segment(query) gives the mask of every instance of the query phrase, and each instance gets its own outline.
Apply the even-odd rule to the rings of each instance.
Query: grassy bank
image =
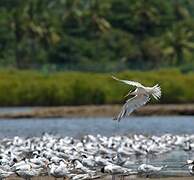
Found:
[[[111,104],[123,102],[123,97],[127,92],[129,88],[128,86],[115,81],[111,77],[112,74],[86,73],[76,72],[62,72],[49,74],[33,71],[19,71],[13,70],[11,71],[0,71],[0,106],[32,106],[39,105],[44,106],[69,105],[92,104]],[[116,74],[114,73],[115,76],[126,79],[136,80],[146,85],[152,85],[156,83],[160,83],[163,94],[160,103],[190,103],[194,102],[193,87],[194,89],[194,74],[182,74],[178,71],[174,70],[162,70],[160,71],[141,72],[135,71],[129,71]]]

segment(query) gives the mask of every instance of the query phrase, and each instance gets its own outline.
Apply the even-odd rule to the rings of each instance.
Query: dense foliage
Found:
[[[124,103],[124,97],[130,88],[126,85],[116,81],[111,78],[111,74],[107,73],[92,73],[70,72],[63,72],[50,74],[33,71],[17,71],[0,71],[0,106],[13,106],[46,105],[50,106],[61,105],[70,105],[93,104],[107,104]],[[139,81],[146,85],[150,86],[159,83],[162,89],[162,98],[160,103],[190,103],[194,102],[193,90],[194,84],[194,74],[183,74],[176,70],[163,70],[159,71],[142,72],[136,71],[128,71],[116,74],[117,77]],[[157,102],[153,100],[152,103]]]
[[[126,69],[151,69],[160,67],[179,66],[187,71],[194,69],[192,65],[194,57],[194,1],[192,0],[106,0],[26,0],[0,0],[0,66],[13,66],[21,69],[28,68],[58,69],[100,71],[118,71]],[[27,99],[34,98],[29,96]],[[52,103],[56,97],[53,97]],[[64,98],[61,102],[65,102]]]

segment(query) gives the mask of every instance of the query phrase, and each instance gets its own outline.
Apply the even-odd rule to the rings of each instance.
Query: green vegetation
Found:
[[[117,72],[117,76],[123,78],[137,80],[147,85],[152,85],[157,82],[161,85],[163,92],[161,103],[187,103],[194,102],[193,90],[194,84],[194,0],[102,0],[0,0],[0,69],[14,69],[12,70],[0,70],[0,106],[34,105],[66,105],[119,103],[123,102],[123,97],[129,88],[111,79],[111,72]],[[78,70],[85,71],[88,73],[74,72]]]
[[[34,71],[17,71],[14,70],[10,71],[0,71],[0,106],[30,106],[45,105],[47,106],[64,105],[98,104],[106,104],[121,103],[125,100],[122,99],[129,89],[129,87],[112,79],[111,74],[105,73],[92,73],[70,72],[46,74]],[[139,81],[146,85],[153,85],[158,82],[161,86],[163,95],[160,103],[189,103],[194,102],[193,90],[194,84],[194,74],[182,74],[177,70],[163,70],[159,71],[142,72],[136,71],[128,71],[116,74],[117,77]],[[155,101],[151,102],[155,104]]]
[[[194,71],[194,1],[192,0],[105,0],[26,0],[0,0],[0,67],[12,67],[20,69],[67,70],[76,70],[102,72],[120,71],[130,69],[146,70],[170,67],[173,66],[179,67],[185,71]],[[24,97],[29,99],[34,97]],[[59,87],[49,82],[54,86]],[[40,90],[34,89],[38,92]]]

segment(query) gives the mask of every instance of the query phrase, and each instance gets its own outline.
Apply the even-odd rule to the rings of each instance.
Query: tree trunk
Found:
[[[184,61],[184,57],[183,50],[181,47],[177,47],[175,51],[176,51],[176,56],[177,60],[176,58],[177,65],[182,65]]]
[[[22,34],[19,21],[18,20],[17,15],[15,15],[14,18],[14,22],[15,26],[14,30],[15,40],[15,55],[16,67],[19,69],[23,68],[22,67],[22,59],[20,50],[19,45],[21,42],[22,38]]]

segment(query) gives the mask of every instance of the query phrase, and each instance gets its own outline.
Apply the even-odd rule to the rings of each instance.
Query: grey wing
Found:
[[[137,95],[133,97],[126,101],[126,102],[123,106],[120,112],[116,118],[114,118],[114,120],[118,120],[119,121],[123,118],[129,115],[130,114],[136,109],[146,104],[150,99],[151,98],[147,95]]]
[[[111,77],[116,80],[124,83],[130,85],[138,87],[145,87],[143,85],[138,82],[126,80],[122,80],[117,78],[113,76]]]

